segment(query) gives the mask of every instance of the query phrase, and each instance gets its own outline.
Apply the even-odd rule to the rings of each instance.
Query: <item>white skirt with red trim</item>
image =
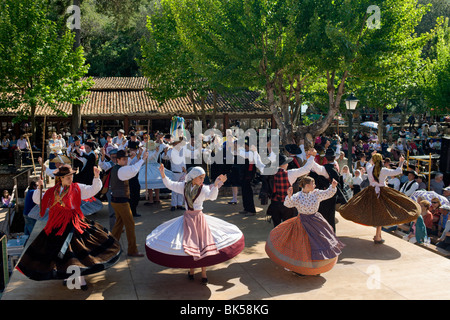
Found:
[[[170,220],[160,225],[156,228],[147,236],[146,243],[146,254],[149,260],[160,265],[173,268],[194,268],[205,267],[221,263],[231,259],[239,254],[243,249],[245,245],[244,235],[238,227],[223,220],[201,213],[203,215],[215,244],[216,249],[214,253],[200,257],[189,254],[189,250],[185,250],[184,242],[185,224],[185,215]]]

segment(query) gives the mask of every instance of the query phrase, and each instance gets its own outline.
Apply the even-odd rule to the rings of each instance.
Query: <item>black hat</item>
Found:
[[[129,141],[128,144],[128,148],[131,149],[137,150],[139,147],[139,142],[137,141]]]
[[[57,169],[58,170],[53,171],[53,174],[56,176],[64,176],[76,173],[76,171],[72,169],[72,168],[70,165],[66,164]]]
[[[85,146],[89,146],[91,149],[95,149],[95,143],[90,141],[86,142],[85,141]]]
[[[117,150],[116,158],[118,159],[126,157],[130,157],[129,156],[124,150],[119,150],[118,152]]]
[[[295,144],[287,144],[285,147],[285,149],[288,153],[293,154],[301,154],[302,152],[299,146]]]
[[[294,159],[290,157],[288,157],[284,156],[286,155],[280,154],[279,157],[279,166],[289,163]]]
[[[325,156],[327,159],[331,159],[334,160],[335,156],[335,152],[332,148],[328,148],[326,151]]]
[[[413,174],[416,179],[418,176],[417,172],[412,170],[410,170],[406,172],[408,175],[411,174]]]

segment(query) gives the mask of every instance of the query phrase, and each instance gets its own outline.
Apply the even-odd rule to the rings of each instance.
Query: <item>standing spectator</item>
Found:
[[[444,194],[443,193],[444,185],[445,187],[443,180],[443,175],[442,173],[438,173],[434,176],[436,177],[430,182],[430,187],[431,191],[434,191],[440,195]]]
[[[412,115],[408,118],[409,128],[410,130],[414,128],[415,124],[415,118],[414,114],[410,114]]]
[[[124,135],[125,131],[123,129],[119,129],[121,130],[118,130],[117,135],[112,139],[112,143],[116,145],[118,145],[117,146],[119,150],[122,150],[126,147],[124,147],[127,142],[127,140],[125,136]]]
[[[1,146],[2,150],[6,152],[9,148],[10,142],[6,136],[4,136],[1,142]]]
[[[428,234],[432,234],[433,230],[433,216],[431,212],[429,210],[431,206],[431,204],[430,202],[426,200],[423,200],[419,202],[421,209],[421,214],[423,218],[426,227],[427,233]]]
[[[28,152],[30,149],[30,147],[27,140],[24,136],[25,135],[21,135],[19,140],[17,141],[17,145],[18,149],[22,152],[22,160],[23,162],[28,164],[29,162],[28,156]]]
[[[33,194],[37,188],[37,185],[35,181],[31,181],[25,196],[23,213],[25,225],[24,226],[24,234],[29,236],[31,233],[37,220],[30,218],[28,215],[32,208],[36,205],[33,200]]]
[[[342,174],[342,170],[344,166],[347,166],[347,170],[348,168],[348,158],[345,157],[345,153],[342,151],[341,150],[339,158],[336,160],[338,164],[339,168],[341,168],[341,172]]]

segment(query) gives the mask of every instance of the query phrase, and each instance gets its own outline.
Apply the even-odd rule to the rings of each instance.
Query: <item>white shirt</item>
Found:
[[[21,139],[17,140],[17,147],[21,150],[29,148],[29,147],[28,143],[26,139]]]
[[[93,181],[92,185],[87,185],[79,183],[78,184],[79,188],[80,187],[81,196],[81,200],[88,199],[95,196],[102,188],[102,182],[100,178],[94,178]],[[40,189],[37,189],[37,192],[33,192],[33,196],[32,198],[34,203],[39,204],[41,199],[41,194]],[[60,193],[64,189],[61,185]]]
[[[399,191],[400,185],[400,180],[396,177],[391,177],[393,178],[388,178],[388,179],[387,183],[393,185],[393,189],[397,190],[398,191]]]
[[[218,193],[218,188],[213,185],[207,186],[209,185],[203,185],[200,193],[193,203],[194,210],[203,210],[203,202],[206,200],[213,200],[217,199]],[[175,182],[171,180],[166,176],[163,180],[164,185],[169,189],[177,193],[184,195],[185,182]],[[186,207],[187,209],[187,204]]]
[[[382,187],[386,186],[386,181],[387,177],[392,176],[396,176],[402,173],[402,166],[399,165],[397,169],[394,170],[383,167],[380,171],[379,178],[378,177],[379,182],[376,181],[373,176],[373,172],[374,166],[370,163],[368,163],[366,167],[367,173],[368,178],[371,186],[377,187]]]
[[[302,191],[298,192],[291,197],[287,196],[285,197],[284,206],[291,208],[295,207],[299,214],[304,214],[309,215],[317,213],[320,205],[321,201],[331,198],[336,192],[338,188],[334,188],[330,185],[328,189],[324,190],[314,189],[313,191],[306,193]]]
[[[311,156],[303,167],[292,169],[287,170],[289,183],[292,185],[298,178],[309,173],[310,173],[311,170],[315,162],[313,157]]]
[[[183,168],[186,169],[185,148],[178,149],[176,148],[172,148],[167,151],[167,153],[163,158],[167,160],[170,160],[171,166],[171,170],[172,172],[179,173],[183,172]]]
[[[399,191],[403,193],[407,196],[410,197],[414,192],[418,190],[419,186],[419,185],[415,180],[405,182]],[[411,186],[407,191],[406,189],[411,185]]]
[[[135,176],[140,170],[141,167],[144,162],[144,160],[140,159],[134,164],[120,167],[118,171],[118,178],[123,181],[129,180]]]

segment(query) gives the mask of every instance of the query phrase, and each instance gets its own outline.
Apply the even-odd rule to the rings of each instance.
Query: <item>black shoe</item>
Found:
[[[186,210],[185,207],[181,206],[177,206],[177,209],[182,210]]]
[[[294,273],[296,276],[303,277],[307,276],[293,271],[293,275]]]
[[[190,280],[194,280],[194,275],[190,274],[189,270],[188,273],[188,279]]]
[[[134,215],[132,216],[134,217],[141,217],[141,214],[136,214]]]
[[[208,281],[208,279],[206,278],[202,278],[201,283],[201,284],[206,285],[207,285]]]
[[[237,202],[230,201],[229,203],[228,201],[228,204],[237,205]]]
[[[171,211],[175,211],[176,209],[175,205],[174,207],[173,205],[171,208]]]
[[[86,284],[84,285],[82,285],[81,288],[82,291],[87,291],[88,287],[88,285]]]

